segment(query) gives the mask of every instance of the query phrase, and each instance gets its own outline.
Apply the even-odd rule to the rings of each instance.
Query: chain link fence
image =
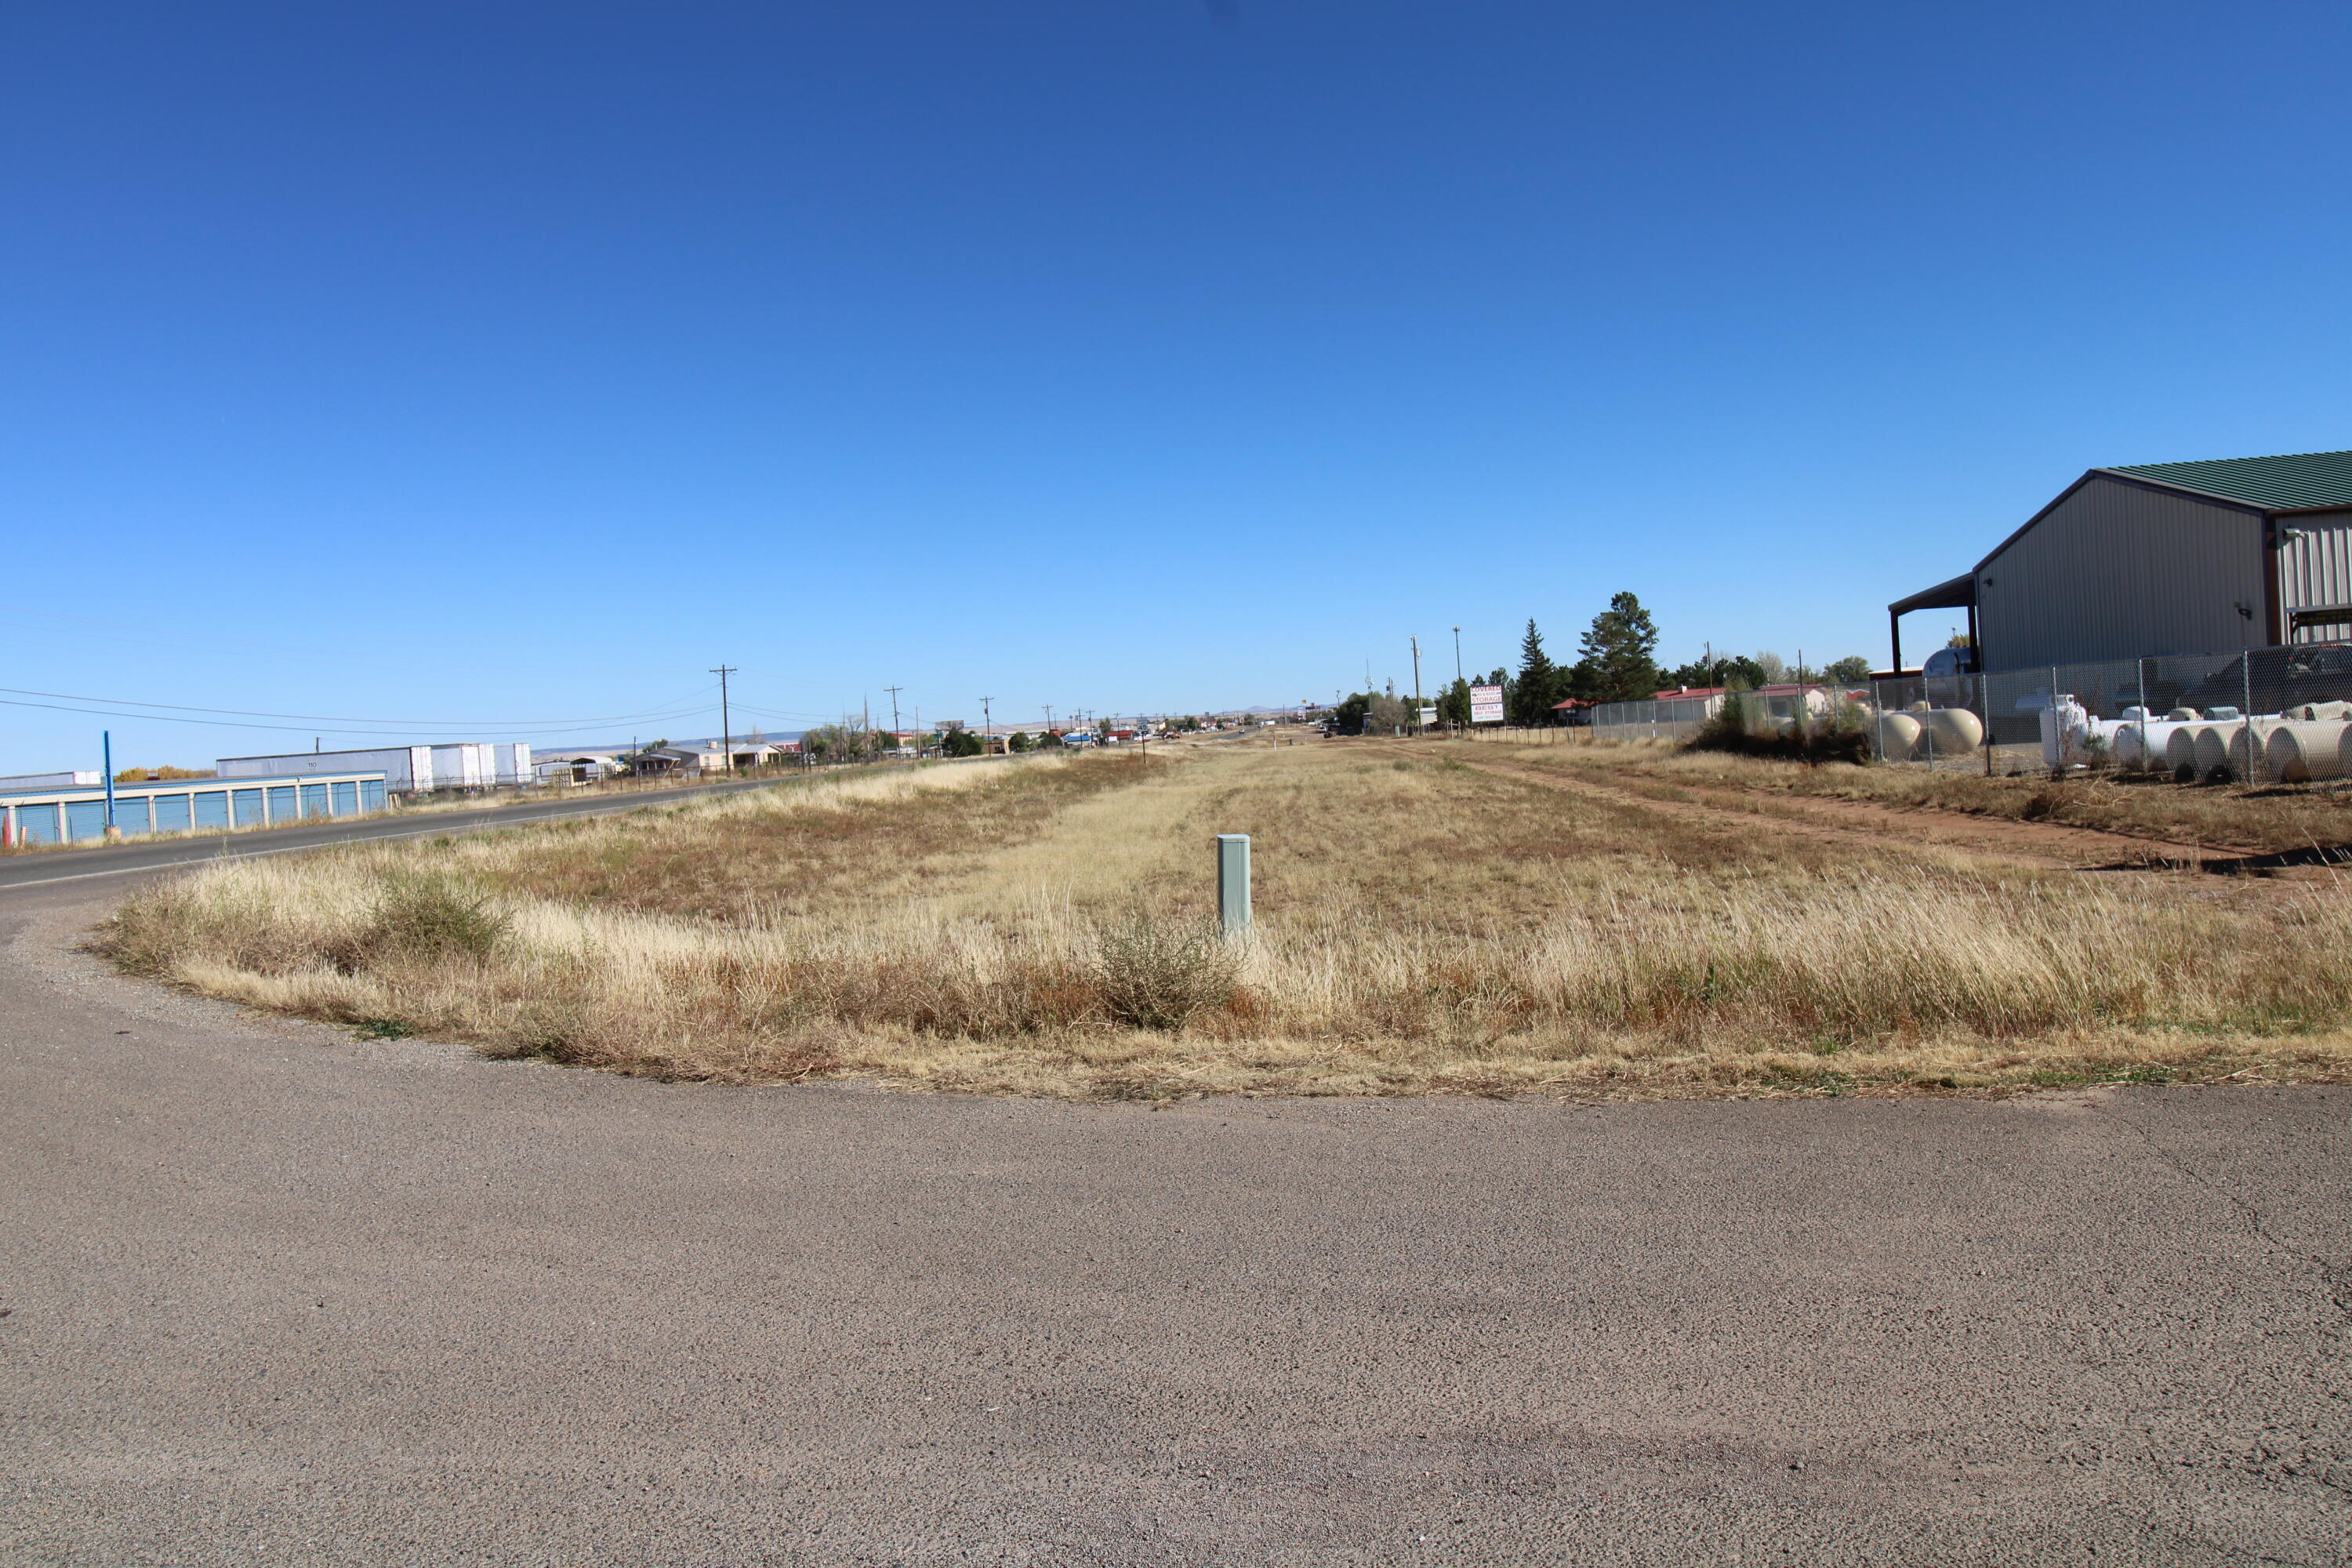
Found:
[[[1596,741],[1691,740],[1711,722],[1736,723],[1755,736],[1836,729],[1861,732],[1875,758],[1887,763],[2003,774],[2111,770],[2161,773],[2184,782],[2295,783],[2352,776],[2352,644],[2330,643],[2058,665],[1979,674],[1916,675],[1877,681],[1790,684],[1745,692],[1682,696],[1598,706],[1591,712],[1591,732]]]

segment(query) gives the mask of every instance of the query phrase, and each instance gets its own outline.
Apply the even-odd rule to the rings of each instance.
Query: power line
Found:
[[[452,721],[329,716],[221,709],[0,687],[0,690],[22,697],[49,698],[64,701],[102,704],[114,709],[156,709],[177,712],[215,714],[248,718],[299,720],[308,722],[369,724],[423,730],[511,728],[518,725],[545,727],[612,723],[635,719],[677,716],[666,707],[657,710],[570,720],[537,719],[511,721],[473,719]],[[709,689],[705,688],[676,700],[682,703]],[[355,732],[394,732],[391,729]]]
[[[1,699],[0,705],[146,721],[171,722],[237,730],[387,738],[445,734],[457,728],[496,728],[511,736],[567,735],[578,733],[591,726],[580,724],[537,727],[476,725],[409,730],[382,729],[350,729],[316,725],[268,724],[244,721],[194,718],[168,713],[152,713]],[[698,707],[642,716],[650,719],[681,718],[704,710]]]

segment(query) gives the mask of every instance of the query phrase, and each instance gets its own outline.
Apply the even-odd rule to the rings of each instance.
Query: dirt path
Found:
[[[1997,862],[2034,868],[2143,875],[2196,871],[2244,874],[2231,880],[2299,885],[2335,875],[2327,867],[2264,865],[2278,857],[2253,857],[2180,840],[2160,840],[2054,823],[2024,822],[1928,809],[1904,809],[1865,803],[1627,775],[1647,788],[1507,758],[1472,758],[1467,766],[1584,796],[1633,805],[1684,821],[1727,829],[1743,819],[1765,818],[1787,832],[1883,852],[1889,839],[1948,847]]]

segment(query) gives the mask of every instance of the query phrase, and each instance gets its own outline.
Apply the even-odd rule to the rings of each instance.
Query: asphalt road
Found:
[[[118,980],[68,949],[121,883],[92,880],[0,893],[0,1562],[83,1564],[1557,1563],[2340,1563],[2351,1557],[2352,1089],[2129,1089],[2001,1101],[1888,1100],[1580,1106],[1466,1100],[1188,1102],[1165,1110],[890,1095],[840,1086],[757,1089],[658,1085],[262,1019]]]

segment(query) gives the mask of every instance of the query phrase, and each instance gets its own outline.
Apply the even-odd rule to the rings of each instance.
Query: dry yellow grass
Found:
[[[263,1007],[625,1071],[750,1081],[841,1074],[933,1088],[1068,1096],[1164,1097],[1185,1092],[1837,1092],[2067,1083],[2120,1077],[2335,1076],[2352,1061],[2352,973],[2331,960],[2352,931],[2352,892],[2331,884],[2259,901],[2188,896],[2181,877],[2087,878],[1985,865],[1951,851],[1890,841],[1870,858],[1748,819],[1721,828],[1360,743],[988,764],[743,795],[582,824],[215,867],[125,905],[100,941],[124,965]],[[1209,913],[1212,834],[1255,835],[1260,927],[1223,977],[1184,939]],[[1150,961],[1148,986],[1208,988],[1181,1027],[1137,1028],[1135,963]]]
[[[1904,766],[1809,765],[1683,749],[1662,742],[1621,744],[1570,744],[1523,749],[1517,754],[1538,766],[1598,771],[1613,777],[1871,802],[1894,807],[1935,809],[2010,820],[2039,821],[2255,853],[2286,853],[2352,844],[2352,783],[2179,784],[2165,774],[2105,772],[2053,780],[2045,774],[2011,777]]]

